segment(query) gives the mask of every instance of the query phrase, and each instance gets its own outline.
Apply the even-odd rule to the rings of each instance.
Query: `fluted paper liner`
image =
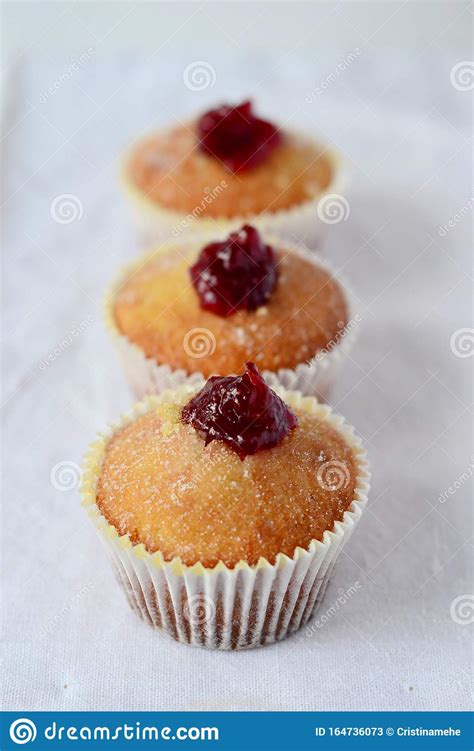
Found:
[[[131,157],[142,138],[153,134],[146,134],[134,142],[127,152],[120,169],[121,182],[126,196],[132,208],[136,227],[142,244],[146,247],[156,242],[167,241],[178,236],[185,237],[195,233],[214,234],[225,234],[238,229],[244,224],[251,224],[260,230],[290,240],[303,241],[312,248],[317,249],[329,223],[333,223],[330,216],[326,222],[318,215],[318,203],[331,194],[340,196],[347,184],[347,176],[342,157],[333,147],[324,146],[318,142],[313,141],[330,163],[332,176],[329,185],[313,198],[287,209],[283,209],[273,212],[266,211],[256,214],[241,215],[229,218],[222,217],[194,216],[192,211],[188,213],[174,211],[161,206],[154,201],[130,179],[128,165]]]
[[[96,503],[96,490],[107,445],[115,432],[164,401],[176,400],[177,392],[168,391],[139,403],[115,425],[93,443],[85,460],[82,487],[83,503],[108,550],[118,580],[124,589],[133,610],[144,620],[180,642],[217,649],[242,649],[273,643],[296,631],[305,624],[322,599],[337,559],[359,520],[366,504],[370,477],[365,452],[350,426],[326,405],[280,387],[275,389],[289,406],[313,412],[329,422],[340,434],[353,452],[357,473],[354,497],[342,520],[335,522],[333,529],[325,531],[322,541],[312,540],[307,549],[296,548],[293,557],[280,553],[273,564],[262,557],[255,566],[242,560],[233,568],[229,568],[221,561],[212,569],[206,568],[199,562],[192,566],[183,565],[179,557],[166,561],[160,552],[149,553],[142,544],[133,544],[127,535],[120,535],[102,514]],[[188,385],[180,388],[190,395],[196,391]]]
[[[360,317],[357,313],[354,296],[346,284],[342,282],[337,273],[327,262],[323,262],[302,245],[288,244],[280,239],[264,237],[266,242],[272,244],[279,250],[297,255],[326,271],[336,279],[344,295],[347,307],[347,326],[332,346],[318,352],[308,361],[297,365],[294,369],[284,368],[274,371],[264,370],[262,374],[270,386],[281,385],[288,389],[300,391],[302,394],[322,398],[326,397],[334,383],[341,367],[356,339]],[[184,247],[183,241],[176,243],[165,243],[154,250],[143,255],[122,269],[106,294],[104,303],[106,328],[111,337],[128,381],[136,398],[141,399],[148,395],[158,394],[166,389],[175,388],[185,383],[197,385],[205,381],[204,375],[198,372],[192,374],[182,369],[175,369],[146,355],[141,348],[120,332],[115,319],[115,301],[116,295],[122,284],[138,269],[158,254],[165,254]],[[202,247],[202,238],[184,244],[188,251]]]

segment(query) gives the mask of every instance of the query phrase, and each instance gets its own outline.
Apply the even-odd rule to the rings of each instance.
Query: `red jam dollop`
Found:
[[[241,460],[261,450],[277,446],[297,425],[296,417],[278,395],[265,382],[254,363],[248,362],[244,373],[240,376],[213,376],[182,410],[182,421],[193,426],[197,432],[203,436],[206,445],[214,440],[221,440],[228,444],[238,455]]]
[[[282,135],[272,123],[256,117],[252,111],[252,105],[250,101],[246,101],[237,106],[224,105],[216,109],[205,113],[198,119],[197,130],[201,149],[221,161],[228,170],[235,172],[252,169],[263,162],[269,155],[282,141]]]
[[[230,316],[240,309],[254,310],[267,302],[276,285],[277,279],[277,269],[275,255],[272,247],[263,242],[257,230],[246,224],[237,232],[231,233],[226,240],[209,244],[203,248],[196,262],[190,269],[191,280],[199,298],[201,308],[223,317]]]

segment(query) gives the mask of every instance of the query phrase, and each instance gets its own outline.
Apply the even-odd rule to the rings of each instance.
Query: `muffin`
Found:
[[[221,240],[202,245],[203,240],[197,239],[162,245],[121,272],[106,299],[107,324],[134,392],[138,398],[178,385],[191,376],[194,384],[214,374],[234,374],[240,372],[246,360],[254,360],[270,384],[278,383],[306,394],[324,397],[333,382],[337,371],[354,338],[359,320],[348,292],[329,269],[300,247],[277,240],[266,241],[255,228],[248,225]]]
[[[109,550],[117,576],[135,612],[153,626],[182,642],[220,649],[241,649],[274,642],[303,626],[320,603],[337,558],[358,521],[367,501],[369,474],[365,454],[351,428],[329,408],[296,392],[270,389],[253,363],[248,363],[241,376],[213,376],[199,391],[187,385],[147,399],[92,445],[85,464],[82,490],[84,503]]]
[[[192,121],[141,137],[128,151],[123,161],[122,174],[127,196],[131,200],[143,239],[148,243],[180,236],[191,231],[231,231],[246,222],[281,236],[313,244],[324,226],[317,211],[317,204],[323,197],[341,190],[342,180],[340,159],[333,151],[305,135],[281,128],[255,115],[250,101],[236,106],[224,105],[195,117]]]

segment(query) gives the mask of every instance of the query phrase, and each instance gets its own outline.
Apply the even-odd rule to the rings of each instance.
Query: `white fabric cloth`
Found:
[[[459,329],[471,326],[469,262],[471,208],[469,174],[470,95],[450,84],[451,67],[469,55],[441,50],[439,43],[407,59],[403,50],[384,57],[367,49],[308,103],[307,97],[332,71],[340,56],[306,66],[293,56],[276,68],[269,57],[249,58],[240,66],[220,67],[216,86],[200,93],[183,87],[183,65],[166,63],[166,50],[148,62],[92,57],[60,82],[67,64],[25,56],[11,68],[6,102],[4,251],[5,265],[5,347],[4,422],[7,433],[4,473],[4,708],[36,710],[457,710],[470,708],[469,626],[461,623],[470,607],[452,601],[473,591],[468,562],[471,548],[470,491],[470,389],[471,359],[453,354],[450,337]],[[96,432],[130,405],[130,395],[104,332],[100,296],[120,263],[136,254],[136,242],[117,182],[117,156],[138,132],[225,99],[235,100],[252,92],[264,111],[319,134],[345,152],[352,179],[345,195],[351,207],[347,221],[329,226],[325,252],[355,290],[362,310],[359,341],[331,399],[366,440],[374,474],[369,507],[341,559],[318,619],[343,591],[359,582],[345,604],[329,612],[323,624],[275,646],[242,653],[215,653],[178,645],[155,633],[132,613],[110,570],[106,554],[79,504],[76,467]],[[56,197],[71,194],[77,219],[66,224],[53,219]],[[455,226],[440,235],[438,226],[452,219]]]

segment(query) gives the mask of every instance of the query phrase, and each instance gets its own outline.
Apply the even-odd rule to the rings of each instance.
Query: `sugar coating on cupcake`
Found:
[[[200,251],[184,247],[157,253],[125,279],[115,294],[113,313],[118,330],[150,357],[162,364],[191,373],[201,373],[206,377],[216,373],[237,373],[248,359],[255,361],[261,370],[276,371],[282,368],[292,369],[309,360],[322,350],[330,349],[336,345],[348,321],[348,305],[343,289],[329,272],[302,256],[274,247],[272,251],[275,259],[274,284],[264,289],[265,297],[258,298],[260,303],[255,309],[241,308],[219,315],[219,311],[203,309],[195,280],[190,278],[190,272],[198,257]],[[232,291],[236,301],[242,293]],[[253,295],[258,285],[254,283],[250,290]],[[236,272],[231,268],[230,277],[234,280]],[[224,294],[228,300],[230,293],[226,287]]]
[[[145,197],[163,208],[187,215],[199,207],[200,215],[212,218],[229,218],[290,209],[314,199],[328,186],[332,178],[331,161],[311,139],[280,129],[248,112],[249,102],[236,107],[225,106],[199,116],[192,122],[171,128],[142,139],[131,152],[125,168],[127,178]],[[203,131],[206,118],[212,123]]]
[[[272,563],[280,552],[292,557],[297,547],[307,548],[312,540],[322,540],[325,530],[331,530],[351,504],[355,493],[357,469],[352,450],[343,437],[324,417],[301,406],[293,408],[295,423],[276,446],[259,450],[243,458],[225,441],[217,439],[207,443],[202,433],[182,419],[183,410],[190,400],[189,391],[177,391],[172,402],[163,403],[119,430],[108,443],[97,488],[97,503],[102,513],[120,534],[129,536],[134,544],[142,543],[148,552],[161,551],[166,561],[178,556],[188,566],[200,561],[205,567],[212,567],[222,560],[230,569],[242,560],[254,566],[262,556]]]

